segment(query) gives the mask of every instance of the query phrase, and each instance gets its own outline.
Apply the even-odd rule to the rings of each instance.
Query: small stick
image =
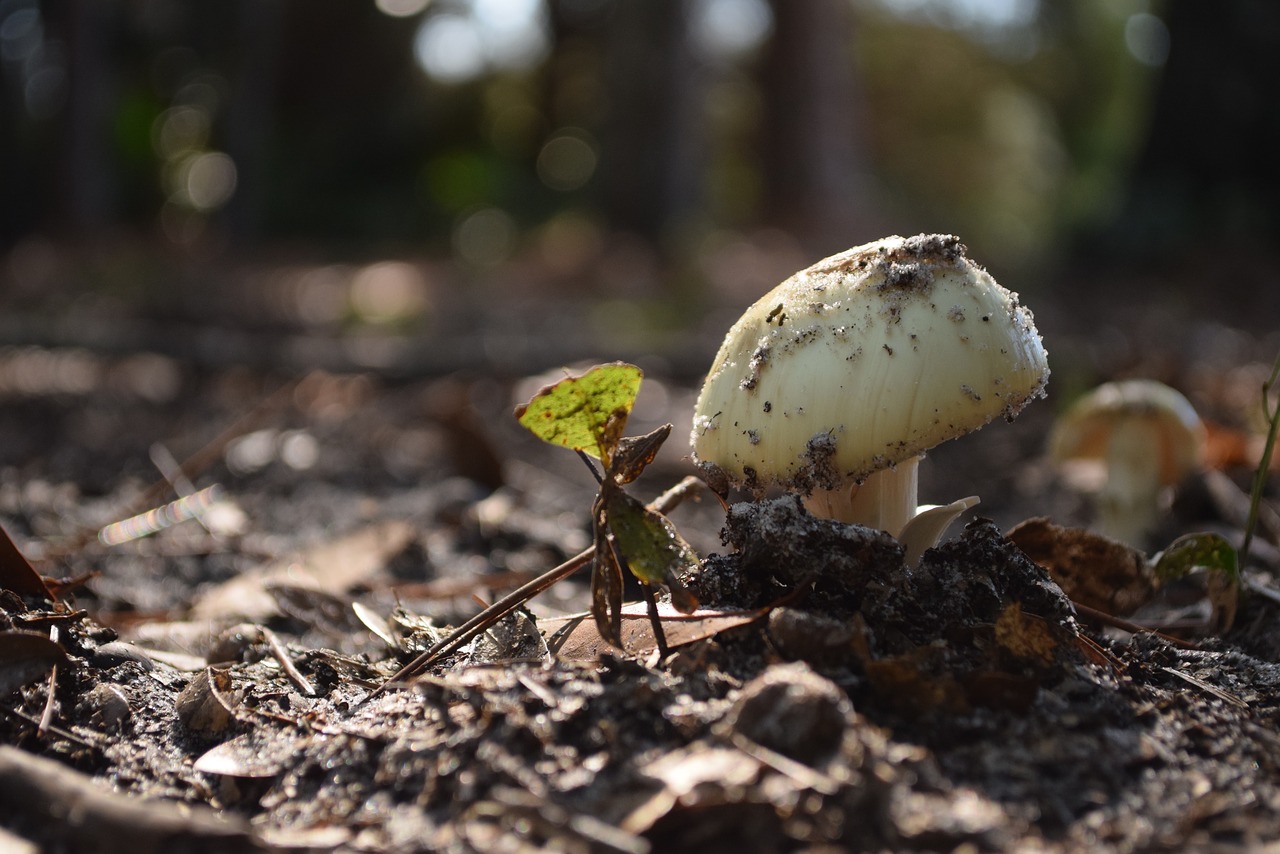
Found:
[[[262,635],[273,655],[280,665],[283,673],[303,694],[309,697],[316,697],[316,690],[310,682],[294,665],[287,650],[278,637],[273,631],[263,626],[261,629]]]
[[[37,735],[42,739],[51,728],[54,709],[56,683],[58,675],[58,667],[56,663],[51,667],[45,704],[37,726]]]
[[[54,724],[50,724],[41,735],[52,735],[86,749],[101,752],[105,745],[92,742],[88,740],[83,736]],[[40,721],[33,716],[16,709],[11,709],[0,707],[0,716],[36,727],[39,733]],[[7,749],[0,745],[0,750]]]
[[[594,554],[594,547],[589,547],[560,565],[541,575],[500,599],[460,626],[450,635],[425,651],[394,674],[366,699],[372,700],[383,693],[394,683],[409,679],[443,656],[459,648],[525,602],[589,564]],[[704,484],[698,477],[688,476],[655,499],[648,507],[660,513],[669,512]]]
[[[53,664],[50,671],[48,688],[44,707],[37,728],[37,735],[43,738],[51,726],[54,709],[58,672],[58,664]],[[59,644],[59,626],[52,625],[49,631],[50,640]]]
[[[659,656],[658,662],[662,662],[668,657],[669,651],[652,587],[646,582],[641,582],[640,586],[647,605],[647,611],[651,628],[654,635]]]
[[[1141,625],[1090,607],[1072,600],[1072,605],[1081,616],[1097,621],[1103,624],[1134,634],[1153,634],[1175,646],[1185,649],[1198,650],[1199,645],[1164,633],[1147,626]]]

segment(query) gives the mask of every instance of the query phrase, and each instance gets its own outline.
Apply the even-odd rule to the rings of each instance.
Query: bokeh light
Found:
[[[544,144],[538,156],[536,167],[539,179],[549,188],[560,191],[572,191],[580,188],[590,180],[596,169],[598,157],[595,145],[584,130],[569,128],[560,131]]]
[[[1159,67],[1165,64],[1171,47],[1169,31],[1163,21],[1155,15],[1144,12],[1130,16],[1126,21],[1124,31],[1125,45],[1131,55],[1141,64],[1152,67]]]
[[[485,70],[486,64],[482,36],[476,23],[468,17],[452,13],[442,13],[427,18],[418,33],[415,43],[415,52],[418,62],[431,78],[443,83],[462,83],[477,78]]]
[[[457,5],[457,9],[426,15],[415,38],[415,56],[420,66],[432,79],[445,84],[460,84],[475,80],[488,70],[526,70],[535,66],[546,57],[550,49],[550,39],[543,0],[471,0]]]
[[[693,7],[691,24],[693,40],[708,55],[719,58],[731,59],[759,48],[770,35],[773,23],[772,14],[765,0],[698,0]]]
[[[467,263],[478,267],[491,267],[505,261],[515,249],[518,228],[511,216],[498,208],[483,207],[464,214],[455,227],[453,235],[453,247],[458,258]]]
[[[405,17],[411,17],[420,13],[426,9],[432,0],[375,0],[375,5],[380,11],[389,16],[398,18]]]
[[[164,158],[176,158],[188,152],[202,148],[208,140],[211,127],[210,117],[206,111],[192,106],[177,106],[164,111],[157,119],[153,127],[153,146],[157,154]]]
[[[351,282],[350,296],[352,309],[362,321],[374,324],[389,324],[417,319],[427,312],[429,305],[426,280],[417,267],[401,261],[383,261],[366,266],[357,272]]]
[[[200,211],[212,211],[224,205],[234,194],[237,183],[237,171],[234,163],[229,155],[217,151],[201,153],[192,157],[185,162],[185,177],[183,183],[185,198],[191,207]]]

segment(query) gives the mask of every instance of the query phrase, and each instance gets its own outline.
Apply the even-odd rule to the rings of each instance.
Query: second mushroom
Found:
[[[1031,400],[1043,395],[1048,376],[1047,356],[1030,312],[982,268],[969,260],[959,239],[945,234],[887,238],[834,255],[792,276],[751,306],[727,334],[698,399],[692,428],[693,457],[714,487],[739,486],[758,493],[772,486],[806,494],[806,504],[815,515],[881,528],[905,541],[911,561],[938,539],[938,524],[917,516],[917,465],[924,452],[942,442],[977,429],[996,417],[1011,419]],[[977,499],[964,499],[942,513],[941,527]]]

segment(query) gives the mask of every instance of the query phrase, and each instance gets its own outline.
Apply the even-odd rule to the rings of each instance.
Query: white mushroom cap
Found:
[[[1029,400],[1042,395],[1048,377],[1047,356],[1030,312],[980,267],[965,258],[965,248],[955,236],[921,235],[912,238],[890,237],[840,253],[792,276],[750,307],[727,334],[697,401],[692,433],[694,457],[712,480],[759,489],[774,484],[797,490],[834,489],[915,457],[940,443],[979,428],[997,416],[1012,419]]]
[[[1206,430],[1193,405],[1177,390],[1157,381],[1148,379],[1131,379],[1104,383],[1075,401],[1055,424],[1050,440],[1050,452],[1057,460],[1088,459],[1104,460],[1113,455],[1117,432],[1124,424],[1126,432],[1140,434],[1145,457],[1150,455],[1159,484],[1168,486],[1177,483],[1200,464],[1203,453]]]
[[[1158,526],[1161,490],[1178,482],[1201,464],[1206,430],[1191,403],[1178,391],[1157,381],[1140,379],[1104,383],[1075,402],[1056,423],[1050,438],[1050,453],[1059,461],[1096,459],[1104,463],[1107,478],[1098,496],[1098,528],[1104,534],[1142,549]]]

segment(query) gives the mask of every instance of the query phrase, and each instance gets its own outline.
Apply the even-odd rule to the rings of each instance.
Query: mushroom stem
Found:
[[[1099,529],[1104,535],[1141,549],[1158,523],[1160,483],[1159,437],[1145,420],[1129,420],[1117,424],[1108,441],[1105,454],[1107,481],[1099,496]]]
[[[909,520],[916,514],[918,497],[918,464],[922,456],[916,455],[870,475],[860,484],[832,490],[816,489],[805,499],[806,506],[813,515],[883,530],[894,536],[898,535]]]

